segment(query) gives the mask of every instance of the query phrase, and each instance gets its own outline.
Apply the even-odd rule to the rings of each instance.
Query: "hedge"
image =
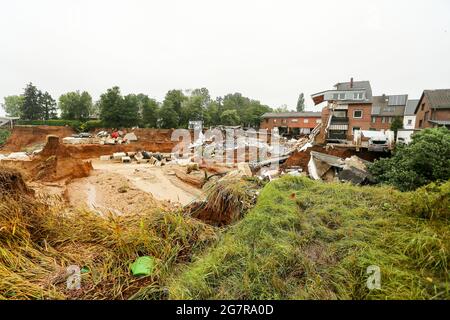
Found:
[[[91,120],[84,122],[77,120],[51,119],[53,120],[18,120],[17,123],[19,125],[51,126],[70,126],[75,130],[79,132],[88,131],[98,128],[106,127],[101,120]]]

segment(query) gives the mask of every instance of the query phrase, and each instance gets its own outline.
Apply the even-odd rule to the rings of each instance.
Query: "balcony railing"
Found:
[[[349,122],[349,118],[347,117],[339,117],[333,116],[331,120],[331,124],[348,124]]]

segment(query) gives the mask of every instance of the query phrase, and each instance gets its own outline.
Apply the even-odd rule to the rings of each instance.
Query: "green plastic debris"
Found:
[[[89,267],[85,266],[86,267],[84,267],[79,271],[83,274],[88,273],[90,271]]]
[[[137,259],[135,261],[131,266],[131,270],[133,275],[136,276],[148,276],[152,274],[154,270],[155,264],[155,260],[153,257],[147,256],[142,256],[144,257],[140,257]]]

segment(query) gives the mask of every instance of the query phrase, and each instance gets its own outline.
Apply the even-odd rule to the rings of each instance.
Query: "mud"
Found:
[[[59,136],[61,139],[65,137],[70,136],[75,133],[73,129],[69,127],[57,126],[15,126],[12,131],[11,135],[5,144],[0,150],[0,152],[5,153],[25,151],[30,148],[37,145],[42,145],[46,143],[46,139],[48,135]]]
[[[188,204],[202,196],[202,191],[178,180],[173,174],[172,168],[166,167],[152,167],[146,164],[128,164],[104,162],[96,160],[92,162],[94,170],[89,177],[74,180],[68,184],[65,194],[71,206],[81,206],[104,213],[113,212],[117,214],[132,213],[138,213],[151,208],[165,208]]]

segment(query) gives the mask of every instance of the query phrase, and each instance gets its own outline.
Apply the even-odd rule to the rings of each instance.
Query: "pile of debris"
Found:
[[[357,185],[373,184],[373,178],[367,169],[369,162],[366,161],[356,156],[344,159],[334,156],[322,153],[311,151],[310,155],[311,157],[308,165],[308,169],[310,177],[315,180],[322,180],[327,182],[340,181],[347,181]]]
[[[174,161],[174,155],[170,153],[155,153],[144,151],[139,151],[135,152],[118,152],[111,155],[106,155],[100,156],[100,161],[111,161],[125,163],[131,163],[134,161],[138,163],[148,163],[155,166],[163,166],[169,162]]]
[[[29,153],[25,152],[14,152],[7,155],[1,154],[0,155],[0,162],[4,160],[5,161],[31,161],[31,157]]]
[[[83,133],[75,134],[69,137],[63,138],[63,143],[68,144],[90,144],[111,145],[115,145],[128,144],[132,142],[138,141],[136,134],[132,132],[128,133],[125,131],[115,130],[110,133],[106,131],[101,131],[94,135],[87,133]]]

